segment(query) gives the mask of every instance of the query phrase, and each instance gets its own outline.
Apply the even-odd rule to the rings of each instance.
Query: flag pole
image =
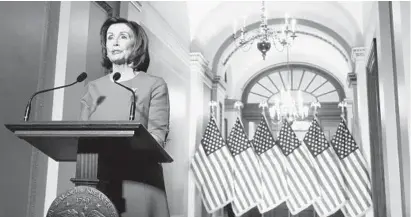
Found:
[[[265,110],[268,106],[268,105],[267,101],[264,101],[259,104],[259,108],[263,109],[262,110],[262,115],[264,119],[264,121],[268,124],[266,120],[265,111]],[[259,168],[259,172],[260,180],[262,182],[263,179],[262,170],[261,161],[258,157],[257,159]],[[263,195],[264,193],[262,187],[262,183],[261,184],[260,182],[259,186],[260,194],[261,196],[260,201],[263,201]],[[265,215],[265,213],[261,213],[261,217],[264,217]],[[269,127],[268,125],[267,127]]]
[[[313,111],[314,119],[318,122],[319,122],[318,115],[318,108],[321,108],[321,106],[320,102],[316,101],[318,102],[312,102],[310,107],[314,107],[314,113]]]

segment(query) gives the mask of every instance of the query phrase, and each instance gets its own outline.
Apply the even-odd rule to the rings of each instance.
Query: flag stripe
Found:
[[[235,175],[235,179],[234,184],[235,182],[235,187],[236,193],[240,193],[237,195],[235,195],[235,200],[236,198],[237,203],[233,202],[236,206],[238,202],[239,204],[240,202],[241,206],[238,210],[242,210],[246,209],[251,202],[250,200],[249,193],[246,187],[248,187],[244,182],[244,178],[242,172],[241,172],[239,167],[239,163],[237,159],[235,159],[236,168]]]
[[[335,206],[339,206],[345,201],[344,190],[342,186],[342,184],[338,178],[338,176],[342,176],[339,172],[337,175],[337,171],[332,169],[332,167],[336,167],[335,162],[331,161],[326,161],[327,155],[328,157],[331,153],[330,152],[331,148],[328,148],[323,154],[319,155],[319,160],[322,160],[321,164],[322,168],[324,171],[324,175],[329,178],[329,184],[332,186],[334,195],[336,196],[336,200]]]
[[[206,179],[209,179],[206,181],[213,183],[213,185],[211,185],[214,194],[212,195],[216,196],[216,200],[218,200],[218,204],[224,201],[220,194],[217,192],[221,192],[225,193],[221,187],[221,186],[216,183],[219,183],[216,177],[214,168],[211,168],[211,166],[210,162],[206,157],[205,155],[198,155],[201,157],[199,158],[201,161],[203,166],[204,164],[205,168],[203,171],[205,171],[206,174],[205,175]]]
[[[356,181],[352,179],[354,177],[346,170],[348,169],[345,165],[343,161],[340,162],[343,164],[343,169],[345,177],[348,182],[348,185],[350,188],[352,195],[350,198],[350,200],[355,200],[355,202],[354,204],[358,206],[358,207],[360,210],[363,206],[364,208],[363,199],[360,199],[360,189],[358,189],[358,186]]]
[[[296,210],[297,208],[302,206],[303,205],[299,203],[301,202],[296,200],[297,196],[302,197],[298,194],[301,192],[298,192],[295,186],[295,181],[290,177],[289,176],[289,181],[288,183],[290,196],[286,202],[287,206],[288,206],[289,210]]]
[[[279,183],[284,194],[282,195],[286,196],[288,194],[287,191],[287,186],[286,188],[287,183],[285,177],[286,173],[285,168],[285,160],[283,155],[279,147],[277,146],[276,145],[273,149],[272,157],[273,161],[272,163],[276,166],[272,168],[278,168],[279,173],[278,176],[278,178],[279,176],[281,181],[277,182]],[[275,163],[274,161],[275,159]]]
[[[257,170],[258,172],[258,167],[252,165],[251,161],[251,154],[254,154],[251,148],[250,148],[246,150],[246,151],[239,155],[243,163],[246,181],[250,184],[246,186],[251,189],[250,194],[251,192],[250,196],[252,196],[252,201],[258,201],[260,197],[259,198],[257,186],[260,186],[260,182],[259,184],[256,179],[260,177],[256,173]]]
[[[232,192],[231,191],[233,179],[232,175],[231,175],[233,171],[231,167],[230,168],[230,164],[229,160],[231,159],[231,155],[227,147],[223,147],[221,151],[215,153],[218,164],[221,169],[220,173],[222,173],[224,188],[228,189],[228,193]],[[232,197],[231,193],[230,196],[231,197]]]
[[[309,183],[312,191],[314,195],[311,197],[315,197],[319,196],[318,182],[317,178],[314,174],[314,169],[311,162],[307,156],[308,152],[309,153],[305,145],[301,145],[296,154],[299,158],[303,159],[301,162],[305,169],[305,172],[310,181]]]
[[[225,151],[224,150],[220,150],[222,151],[216,152],[215,153],[209,156],[211,161],[216,163],[214,164],[212,164],[214,168],[213,168],[216,173],[220,184],[223,189],[224,194],[225,198],[231,198],[232,196],[230,193],[230,181],[228,175],[231,171],[224,168],[224,158],[223,158],[221,153]]]
[[[334,163],[327,164],[330,166],[330,172],[332,173],[332,177],[336,178],[336,183],[338,184],[338,188],[343,192],[345,192],[346,189],[345,188],[343,175],[341,169],[340,162],[337,158],[336,154],[334,153],[332,148],[327,149],[329,150],[328,155],[323,155],[323,156],[327,162],[336,162]],[[344,194],[343,196],[345,196]]]
[[[322,191],[323,193],[321,198],[315,203],[313,204],[322,204],[319,206],[323,209],[323,213],[327,213],[332,211],[332,210],[337,204],[336,198],[332,194],[334,190],[335,189],[331,189],[334,187],[332,182],[331,182],[330,178],[323,168],[323,166],[325,162],[320,162],[322,153],[321,155],[317,155],[318,164],[317,169],[319,177],[319,180],[322,187]]]
[[[203,192],[203,200],[207,208],[207,204],[210,212],[214,207],[216,207],[217,201],[215,201],[215,197],[212,194],[211,185],[210,187],[209,182],[205,181],[204,176],[203,170],[200,170],[199,167],[201,167],[201,162],[198,161],[199,157],[197,155],[195,159],[194,157],[194,162],[192,165],[194,168],[194,173],[197,178],[202,184],[203,185],[199,186],[201,192]],[[204,188],[205,186],[205,190]]]
[[[347,184],[347,188],[349,195],[349,200],[347,202],[346,207],[345,205],[342,209],[344,212],[344,208],[347,207],[352,207],[354,215],[352,216],[355,216],[355,213],[359,213],[360,211],[359,203],[360,205],[359,199],[355,194],[354,190],[353,189],[348,180],[349,179],[345,179]]]
[[[205,207],[207,211],[208,212],[212,210],[214,206],[214,204],[212,204],[211,197],[209,194],[209,189],[203,189],[209,187],[205,184],[203,179],[198,171],[198,167],[197,167],[196,163],[192,163],[191,166],[193,170],[193,174],[196,180],[197,185],[201,193],[202,200]],[[198,184],[201,183],[203,184]]]
[[[357,173],[355,166],[352,164],[351,159],[347,159],[347,158],[342,161],[342,162],[347,169],[349,170],[349,175],[354,179],[352,179],[355,186],[358,191],[356,192],[360,193],[356,195],[356,196],[361,198],[360,202],[362,202],[363,207],[365,206],[365,202],[367,199],[367,195],[366,197],[365,193],[367,190],[364,183],[361,181]]]
[[[261,158],[261,163],[263,176],[262,179],[264,183],[263,184],[266,188],[267,191],[264,191],[264,195],[267,195],[267,200],[269,197],[270,201],[271,202],[267,202],[267,204],[271,204],[273,202],[278,200],[280,195],[278,195],[279,190],[277,185],[276,185],[272,176],[271,170],[269,168],[266,163],[266,159],[267,160],[265,156],[260,156]]]
[[[366,166],[365,158],[363,156],[360,151],[361,150],[357,150],[357,151],[353,153],[353,157],[358,161],[360,166],[361,166],[362,170],[363,171],[364,171],[366,176],[365,179],[367,180],[371,180],[368,171],[367,173],[368,169],[367,170],[368,166]]]
[[[307,203],[309,203],[311,198],[314,196],[310,190],[309,186],[308,186],[310,183],[307,178],[309,176],[305,173],[308,172],[301,166],[302,162],[298,161],[295,156],[296,150],[293,154],[289,155],[290,160],[296,163],[290,164],[292,173],[298,180],[299,181],[298,186],[300,186],[300,189],[298,190],[302,191],[303,194],[302,195]]]
[[[288,185],[290,190],[291,196],[289,200],[293,203],[295,208],[292,210],[294,210],[298,207],[304,206],[302,205],[306,203],[308,203],[307,202],[303,196],[301,191],[297,190],[297,187],[300,186],[298,182],[297,184],[298,178],[294,173],[292,175],[291,172],[288,160],[286,160],[287,169],[287,173]],[[298,197],[301,200],[297,200]]]
[[[220,192],[216,185],[215,184],[216,182],[212,178],[211,172],[212,173],[210,166],[207,163],[208,159],[205,159],[205,155],[199,155],[198,161],[199,159],[199,165],[201,165],[202,169],[202,176],[205,180],[205,184],[206,182],[210,187],[210,194],[212,197],[214,204],[220,204],[223,200],[220,194],[218,193]]]
[[[263,155],[265,156],[261,156],[262,160],[262,164],[263,168],[266,172],[265,175],[266,173],[267,180],[270,180],[270,185],[268,185],[270,189],[270,194],[274,200],[272,201],[277,201],[281,200],[280,198],[284,197],[284,193],[278,185],[279,184],[281,184],[280,177],[281,179],[281,171],[275,170],[276,168],[273,162],[276,159],[270,158],[272,156],[267,156]]]
[[[361,180],[362,183],[366,186],[368,195],[371,195],[370,183],[367,170],[359,157],[359,150],[355,151],[357,152],[352,153],[352,158],[350,155],[350,159],[355,166],[356,171]]]
[[[223,190],[222,185],[224,185],[224,181],[220,178],[224,176],[220,175],[222,174],[218,174],[218,171],[222,171],[221,170],[220,166],[217,170],[216,165],[218,165],[219,161],[215,156],[215,151],[213,154],[209,155],[209,160],[204,159],[205,165],[209,168],[211,176],[212,176],[213,184],[214,182],[218,190],[218,192],[222,192],[225,199],[229,197],[227,193],[227,191]],[[222,202],[225,200],[223,199],[220,201]],[[215,162],[213,163],[210,162]],[[218,184],[219,183],[221,184]]]
[[[308,200],[310,201],[312,200],[319,195],[319,192],[317,188],[318,186],[318,182],[314,184],[314,180],[316,180],[316,178],[313,173],[313,169],[305,155],[304,156],[303,151],[300,147],[295,151],[295,155],[289,157],[292,161],[300,163],[296,165],[298,165],[300,170],[298,174],[305,174],[300,176],[303,180],[302,180],[305,185],[309,198]],[[302,159],[304,160],[299,160]]]
[[[295,186],[298,190],[296,188],[298,195],[298,199],[296,198],[294,198],[299,205],[297,209],[299,209],[309,203],[309,198],[307,198],[307,191],[306,187],[302,187],[305,183],[301,176],[297,175],[297,171],[294,166],[296,165],[289,163],[289,168],[288,173],[289,171],[289,177]],[[290,161],[296,161],[291,157],[295,154],[292,154],[288,156],[290,159]]]

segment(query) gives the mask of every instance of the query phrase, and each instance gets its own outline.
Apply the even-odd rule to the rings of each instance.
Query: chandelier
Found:
[[[284,23],[280,31],[278,31],[268,27],[267,22],[267,15],[264,1],[262,0],[260,28],[256,31],[249,31],[245,29],[245,18],[244,16],[243,25],[238,32],[236,28],[236,25],[234,25],[233,39],[237,48],[241,48],[245,51],[248,51],[256,40],[258,41],[257,46],[258,50],[262,53],[263,60],[265,60],[266,54],[270,49],[272,44],[273,44],[277,51],[282,52],[285,47],[290,47],[297,36],[296,33],[296,19],[290,19],[286,13]]]
[[[287,49],[287,61],[288,77],[287,86],[286,90],[282,89],[280,93],[280,97],[275,99],[273,105],[269,109],[269,113],[272,120],[276,120],[280,121],[284,119],[288,120],[290,122],[300,119],[301,120],[305,119],[308,115],[309,107],[304,104],[304,100],[301,93],[301,90],[293,91],[291,85],[291,75],[292,71],[290,70],[289,61],[289,57],[288,46]],[[293,96],[293,92],[297,92],[297,97]]]

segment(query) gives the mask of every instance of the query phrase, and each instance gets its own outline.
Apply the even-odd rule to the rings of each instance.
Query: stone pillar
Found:
[[[212,81],[212,100],[217,102],[218,106],[217,104],[216,115],[217,125],[221,131],[224,129],[224,112],[226,93],[226,85],[223,78],[222,77],[217,75],[216,77],[215,75]]]
[[[208,63],[201,53],[190,53],[190,99],[189,108],[190,124],[188,128],[190,137],[189,148],[189,159],[192,159],[200,142],[203,130],[203,112],[209,112],[209,110],[204,111],[205,106],[209,105],[203,105],[203,90],[204,76],[208,69]],[[189,172],[188,183],[188,187],[187,216],[190,217],[198,216],[202,216],[202,203],[199,191],[196,187],[194,178],[191,172]]]
[[[368,104],[367,83],[366,65],[365,60],[365,55],[366,49],[363,47],[353,47],[351,57],[354,64],[354,72],[348,74],[348,78],[350,86],[353,90],[353,95],[354,107],[355,122],[357,122],[357,126],[356,133],[353,132],[355,140],[360,146],[362,150],[369,167],[371,166],[370,149],[369,126]]]
[[[354,72],[352,72],[347,74],[347,79],[348,87],[353,90],[352,91],[352,99],[349,104],[350,104],[351,109],[350,110],[346,109],[351,113],[347,116],[351,116],[350,119],[350,129],[353,135],[355,140],[360,147],[363,148],[363,146],[361,143],[361,130],[358,123],[359,123],[358,106],[359,105],[358,101],[357,80],[357,74]]]

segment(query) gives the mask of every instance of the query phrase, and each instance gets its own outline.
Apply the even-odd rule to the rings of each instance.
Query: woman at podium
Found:
[[[146,73],[150,62],[148,47],[148,38],[143,28],[135,22],[116,17],[107,19],[102,26],[100,31],[103,59],[102,65],[110,72],[106,75],[87,84],[85,93],[81,100],[81,119],[87,121],[125,121],[129,120],[131,106],[134,98],[130,88],[136,94],[135,121],[144,125],[152,136],[156,139],[159,144],[164,145],[168,135],[170,110],[168,88],[166,82],[161,78]],[[119,150],[111,150],[109,154],[99,157],[99,179],[110,181],[107,185],[101,187],[115,205],[122,217],[170,217],[166,196],[162,168],[160,164],[150,162],[142,156],[129,159]],[[129,90],[121,86],[117,82],[129,88]]]

